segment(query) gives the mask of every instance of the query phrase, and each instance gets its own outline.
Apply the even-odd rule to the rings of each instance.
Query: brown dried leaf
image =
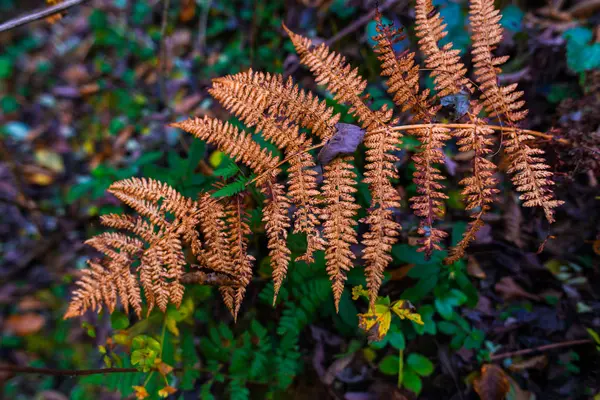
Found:
[[[328,165],[335,157],[341,154],[352,154],[363,140],[365,131],[355,125],[342,123],[337,123],[336,126],[337,131],[328,141],[318,154],[318,159],[321,165]]]
[[[5,330],[13,333],[18,336],[25,336],[30,335],[36,333],[44,326],[45,322],[45,318],[39,314],[31,313],[26,313],[24,314],[15,314],[8,317],[5,321]]]
[[[521,298],[525,298],[530,299],[535,301],[539,300],[539,296],[530,293],[526,291],[522,288],[514,281],[512,277],[507,276],[501,279],[495,286],[495,290],[502,296],[504,300],[508,300]]]
[[[507,374],[499,367],[493,364],[484,364],[481,369],[481,375],[473,381],[474,391],[479,395],[482,400],[504,400],[510,389],[510,385]]]
[[[469,275],[475,277],[479,279],[484,279],[487,277],[486,273],[482,270],[480,265],[475,257],[469,255],[468,260],[467,271]]]
[[[510,370],[516,372],[525,370],[530,369],[538,369],[540,370],[545,368],[548,363],[548,359],[546,355],[542,354],[542,355],[537,356],[518,362],[511,364],[509,368]]]

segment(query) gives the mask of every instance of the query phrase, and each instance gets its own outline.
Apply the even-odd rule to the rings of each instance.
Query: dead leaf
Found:
[[[482,270],[480,265],[475,257],[469,255],[468,260],[467,271],[469,275],[475,277],[479,279],[484,279],[487,277],[486,273]]]
[[[19,302],[17,308],[18,306],[19,311],[23,312],[24,311],[28,311],[39,310],[47,308],[47,305],[43,302],[36,298],[32,296],[26,296],[20,301]]]
[[[407,276],[407,275],[410,271],[415,265],[416,264],[408,264],[406,265],[401,267],[393,270],[390,272],[391,276],[390,279],[393,280],[400,280]]]
[[[22,170],[24,178],[28,183],[37,185],[42,186],[48,186],[54,182],[55,176],[52,172],[38,166],[32,165],[24,165]]]
[[[172,372],[173,371],[173,367],[165,363],[161,360],[157,358],[155,361],[157,371],[162,375],[165,376]]]
[[[342,123],[336,123],[336,133],[331,137],[320,151],[318,155],[318,160],[321,165],[327,165],[337,156],[341,154],[350,154],[354,153],[356,149],[363,139],[365,131],[355,125]]]
[[[196,2],[193,0],[182,0],[181,5],[181,9],[180,13],[179,18],[181,22],[187,22],[193,19],[196,13]]]
[[[43,327],[45,322],[45,318],[39,314],[31,313],[25,313],[23,314],[14,314],[8,317],[5,321],[5,330],[13,333],[18,336],[25,336],[30,335],[36,333]]]
[[[41,149],[36,151],[34,157],[38,165],[47,169],[57,174],[60,174],[64,172],[64,166],[62,158],[58,153],[45,149]]]
[[[512,277],[507,276],[501,279],[495,286],[495,290],[502,296],[504,300],[509,300],[513,299],[526,298],[531,300],[538,301],[539,297],[530,293],[529,293],[522,288],[514,281]]]
[[[348,367],[354,359],[355,353],[352,353],[336,360],[328,367],[323,379],[323,383],[329,385],[333,384],[334,380],[337,375]]]
[[[517,245],[517,247],[522,248],[524,244],[521,237],[521,229],[523,217],[519,206],[514,195],[509,196],[504,214],[504,224],[505,222],[504,235],[505,239]]]
[[[523,390],[519,385],[512,377],[508,376],[509,384],[510,382],[511,391],[510,396],[511,400],[531,400],[535,399],[535,398],[531,392]]]
[[[174,110],[177,114],[188,114],[190,110],[198,104],[202,100],[203,96],[198,93],[196,93],[184,98],[175,105]]]
[[[507,374],[499,367],[493,364],[484,364],[481,369],[481,375],[473,381],[474,391],[480,396],[481,400],[504,400],[510,389],[510,385]]]
[[[510,370],[516,372],[525,370],[530,369],[536,369],[540,370],[545,368],[548,363],[548,359],[546,355],[539,355],[522,361],[513,363],[509,367]]]

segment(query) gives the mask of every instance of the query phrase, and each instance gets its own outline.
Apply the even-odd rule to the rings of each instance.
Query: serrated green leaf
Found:
[[[241,192],[246,189],[246,185],[248,181],[246,177],[238,177],[235,181],[214,192],[211,196],[215,198],[232,196]]]

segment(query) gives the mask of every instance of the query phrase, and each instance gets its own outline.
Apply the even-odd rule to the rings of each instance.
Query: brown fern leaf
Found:
[[[435,220],[441,219],[443,211],[443,200],[449,197],[442,192],[444,187],[439,181],[444,178],[434,164],[444,164],[444,155],[442,150],[444,142],[449,139],[449,130],[445,128],[425,125],[422,129],[416,130],[415,134],[421,142],[420,152],[414,155],[413,159],[415,163],[414,181],[417,186],[417,195],[410,199],[415,214],[423,218],[418,232],[425,237],[421,240],[422,246],[417,251],[424,251],[429,257],[434,250],[441,250],[439,243],[448,233],[433,227]]]
[[[523,92],[516,90],[517,84],[502,87],[498,83],[497,74],[501,71],[499,66],[507,61],[508,57],[493,57],[493,51],[502,39],[502,28],[499,22],[501,18],[499,11],[494,8],[494,2],[490,0],[472,0],[470,6],[470,21],[472,28],[473,48],[472,52],[476,79],[479,84],[484,98],[482,102],[487,112],[493,117],[503,118],[508,125],[515,127],[528,113],[523,108],[526,103],[522,100]],[[549,167],[542,156],[544,151],[532,148],[525,142],[535,138],[516,129],[508,133],[508,139],[505,143],[505,151],[508,156],[510,164],[508,172],[513,175],[512,181],[517,191],[522,193],[520,197],[525,207],[542,207],[548,222],[554,222],[554,209],[564,202],[555,199],[551,187],[554,183],[552,179],[553,173],[548,171]]]
[[[467,202],[466,210],[473,210],[471,217],[473,218],[459,243],[450,250],[449,257],[445,259],[445,264],[451,264],[462,258],[469,243],[473,241],[477,232],[483,225],[482,216],[490,209],[490,204],[494,202],[495,196],[499,191],[496,187],[498,183],[493,176],[496,170],[496,165],[485,157],[492,151],[490,147],[493,143],[493,130],[484,126],[486,122],[472,114],[471,121],[475,122],[472,128],[455,130],[454,135],[459,139],[457,143],[461,152],[473,151],[474,155],[472,162],[472,175],[464,179],[459,183],[465,188],[462,192]],[[474,113],[479,111],[476,105],[472,105]]]
[[[290,220],[288,214],[289,203],[286,198],[283,186],[273,181],[280,171],[277,167],[279,159],[260,147],[249,135],[227,123],[207,117],[203,117],[172,124],[172,126],[180,128],[209,143],[217,145],[219,149],[227,154],[236,161],[241,161],[261,177],[257,183],[266,197],[263,213],[271,259],[272,271],[275,284],[275,301],[281,284],[286,275],[291,253],[287,246],[287,230],[290,226]]]
[[[89,260],[87,268],[82,271],[83,275],[76,283],[78,287],[74,292],[64,317],[65,319],[80,316],[84,314],[89,308],[100,313],[102,303],[106,304],[110,311],[115,309],[117,297],[117,291],[115,286],[107,283],[114,281],[116,276],[115,269],[110,269],[106,268],[97,261]]]
[[[442,17],[432,4],[432,0],[416,0],[416,34],[420,39],[418,43],[421,50],[426,56],[425,63],[426,67],[432,70],[431,75],[434,80],[435,87],[438,97],[443,97],[458,94],[465,91],[472,92],[472,85],[466,77],[466,69],[460,61],[460,51],[452,48],[452,43],[448,43],[440,48],[438,44],[447,34]]]
[[[127,230],[137,235],[145,241],[149,243],[152,243],[160,239],[160,235],[155,232],[152,224],[151,224],[140,217],[133,217],[128,215],[108,214],[100,216],[100,220],[103,225],[110,228]]]
[[[317,83],[327,85],[328,90],[334,94],[336,100],[350,104],[350,113],[357,117],[358,121],[366,132],[364,142],[367,149],[364,182],[368,184],[372,195],[371,207],[365,221],[369,226],[369,230],[363,237],[364,248],[363,257],[366,262],[367,283],[370,293],[370,300],[374,305],[381,282],[381,277],[391,258],[388,253],[395,242],[401,226],[394,221],[392,209],[400,206],[398,193],[392,185],[390,181],[398,176],[394,167],[397,157],[392,154],[400,142],[401,135],[389,126],[397,122],[392,117],[392,111],[385,106],[379,111],[371,111],[364,102],[362,95],[367,83],[358,73],[357,69],[352,70],[344,57],[332,51],[324,44],[314,48],[310,40],[292,32],[284,26],[290,36],[302,63],[312,70]]]
[[[307,252],[296,259],[310,263],[314,261],[313,256],[314,251],[324,250],[324,242],[318,230],[318,195],[315,166],[312,156],[304,151],[312,145],[311,141],[299,132],[299,127],[276,114],[272,114],[272,110],[268,109],[268,104],[272,99],[259,90],[254,90],[251,86],[233,85],[215,82],[209,92],[227,109],[242,120],[249,127],[256,126],[262,133],[264,138],[271,141],[279,148],[285,151],[290,164],[289,173],[289,187],[288,194],[297,208],[294,214],[294,232],[307,234]]]
[[[277,175],[280,171],[276,166],[280,159],[266,150],[261,148],[259,144],[252,139],[250,135],[228,123],[214,118],[206,117],[203,118],[193,118],[180,122],[171,124],[171,126],[181,129],[210,144],[216,145],[220,150],[229,155],[232,159],[243,163],[253,170],[254,173],[260,176],[264,172],[270,172],[256,182],[259,186],[267,180]]]
[[[326,204],[321,216],[324,222],[324,236],[327,240],[326,256],[326,268],[332,283],[333,293],[337,312],[346,279],[346,272],[352,268],[355,256],[351,249],[351,244],[358,244],[354,227],[358,224],[354,219],[360,206],[355,203],[354,194],[356,190],[356,175],[353,171],[352,156],[346,156],[335,159],[325,167],[323,188],[322,189]]]
[[[383,23],[381,15],[378,11],[375,17],[377,35],[372,38],[376,43],[374,50],[380,60],[382,70],[381,75],[388,77],[387,81],[388,91],[393,97],[393,101],[403,112],[409,110],[413,112],[412,119],[416,121],[423,120],[429,122],[434,118],[436,110],[432,109],[429,103],[429,90],[419,91],[419,66],[414,63],[415,53],[407,50],[398,55],[394,51],[393,46],[405,38],[401,29]]]
[[[237,272],[234,267],[233,253],[232,254],[225,222],[225,210],[222,204],[207,193],[204,193],[199,196],[199,203],[201,204],[200,223],[206,248],[204,255],[204,262],[206,262],[206,267],[216,272],[221,272],[233,276],[237,276]],[[234,299],[235,291],[232,287],[220,286],[219,290],[228,309],[234,316],[235,301]]]
[[[293,120],[299,125],[309,129],[320,138],[327,139],[335,133],[335,124],[339,121],[340,115],[334,114],[334,110],[310,91],[305,91],[298,88],[291,78],[284,82],[283,76],[276,74],[249,71],[231,75],[213,80],[213,86],[228,87],[231,92],[235,93],[250,92],[263,99],[268,106],[268,113],[274,115]]]
[[[424,251],[429,257],[434,249],[440,249],[439,242],[448,234],[438,229],[433,227],[433,222],[439,218],[438,214],[442,212],[443,206],[442,200],[448,198],[442,193],[443,187],[439,181],[443,179],[440,170],[431,164],[443,164],[445,160],[441,150],[445,141],[449,139],[449,130],[442,128],[425,127],[413,132],[421,142],[420,150],[413,158],[416,169],[413,180],[417,186],[418,195],[410,199],[416,215],[424,218],[418,232],[425,237],[421,241],[419,251]],[[428,98],[429,90],[419,93],[419,68],[414,62],[414,53],[407,51],[399,55],[394,54],[393,46],[396,42],[403,39],[401,31],[389,25],[383,25],[381,18],[381,14],[376,14],[378,36],[372,37],[376,43],[375,50],[382,65],[382,76],[388,76],[388,91],[394,94],[394,102],[404,111],[410,110],[414,113],[412,120],[432,123],[440,106],[431,106]],[[382,279],[383,274],[379,274],[378,281]]]
[[[252,233],[247,222],[248,217],[243,203],[244,197],[241,193],[232,197],[225,209],[228,239],[233,265],[233,269],[239,286],[235,288],[234,295],[234,307],[233,311],[234,319],[236,319],[248,285],[252,278],[252,266],[255,258],[247,253],[248,241],[248,235]]]
[[[350,244],[357,243],[354,217],[358,208],[352,195],[356,190],[351,156],[335,160],[326,167],[323,176],[323,186],[324,208],[320,216],[324,221],[323,235],[327,241],[326,250],[326,267],[332,281],[332,285],[337,308],[345,280],[345,272],[351,268],[354,255],[350,250]],[[217,79],[214,84],[221,88],[225,86],[232,92],[254,93],[267,101],[269,105],[268,112],[279,117],[292,119],[299,125],[309,129],[321,139],[326,140],[335,134],[339,115],[334,115],[333,110],[309,91],[300,90],[290,78],[284,83],[282,76],[251,71]],[[294,169],[311,159],[309,154],[297,151],[299,163],[290,162],[289,174],[295,174]],[[307,191],[300,186],[296,188],[290,178],[290,195],[295,190]],[[315,172],[310,168],[311,173]]]
[[[185,260],[183,254],[180,234],[186,229],[194,229],[198,222],[198,206],[196,202],[183,196],[166,184],[150,179],[131,178],[116,182],[109,187],[109,192],[136,210],[141,216],[148,217],[151,222],[160,228],[160,239],[150,244],[149,254],[156,255],[157,260],[150,260],[146,254],[142,257],[141,272],[145,268],[156,269],[152,271],[144,271],[144,277],[143,284],[146,292],[150,290],[154,292],[151,298],[155,300],[160,309],[164,311],[169,302],[179,305],[183,297],[184,287],[179,281],[184,272]],[[167,221],[166,215],[167,211],[175,216],[174,221]],[[150,311],[154,304],[151,300],[149,304]]]
[[[288,214],[289,203],[285,195],[283,185],[273,182],[268,182],[262,187],[261,192],[266,195],[265,205],[263,209],[263,219],[268,240],[269,255],[271,259],[272,273],[274,284],[274,295],[273,304],[275,304],[278,293],[284,278],[286,277],[291,252],[287,246],[287,230],[290,225]]]

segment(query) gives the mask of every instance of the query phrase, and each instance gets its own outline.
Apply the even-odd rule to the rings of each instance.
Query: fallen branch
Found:
[[[123,373],[127,373],[140,372],[137,368],[106,368],[82,370],[68,369],[37,368],[35,367],[25,367],[13,365],[0,365],[0,372],[24,373],[29,374],[36,374],[56,376],[82,376],[98,374]]]
[[[545,345],[534,348],[520,350],[516,351],[497,354],[491,356],[491,360],[494,361],[500,360],[517,356],[521,356],[537,352],[543,352],[549,350],[565,347],[593,343],[592,339],[581,339],[579,340],[567,341]]]
[[[64,0],[64,1],[56,5],[34,12],[30,14],[22,15],[1,24],[0,25],[0,33],[39,20],[61,12],[66,10],[72,7],[81,4],[87,0]]]

